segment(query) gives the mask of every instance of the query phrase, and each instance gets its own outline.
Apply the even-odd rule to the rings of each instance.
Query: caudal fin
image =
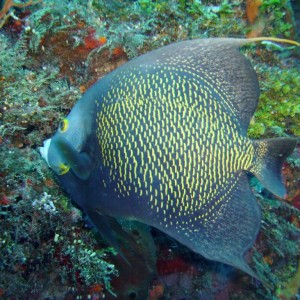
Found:
[[[256,158],[256,163],[250,170],[261,182],[267,190],[279,197],[284,198],[286,194],[286,190],[284,185],[282,181],[281,171],[282,165],[285,160],[293,151],[296,145],[296,140],[292,138],[278,138],[274,139],[268,139],[252,142],[255,148]]]

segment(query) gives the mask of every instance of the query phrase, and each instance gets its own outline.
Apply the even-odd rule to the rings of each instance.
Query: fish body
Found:
[[[296,141],[290,138],[254,141],[247,138],[247,129],[258,102],[259,88],[256,74],[251,65],[239,51],[239,47],[248,41],[241,39],[229,39],[223,38],[186,41],[160,48],[130,61],[101,79],[86,92],[73,109],[54,137],[45,142],[41,152],[51,168],[57,172],[62,185],[74,201],[82,207],[103,235],[111,223],[109,219],[121,217],[138,221],[155,227],[171,236],[194,251],[209,259],[229,264],[256,276],[244,259],[244,255],[254,242],[260,227],[261,212],[251,191],[246,173],[250,172],[257,176],[270,191],[283,198],[285,189],[281,181],[280,169],[283,161],[294,149]],[[109,235],[108,240],[114,242],[114,237]]]

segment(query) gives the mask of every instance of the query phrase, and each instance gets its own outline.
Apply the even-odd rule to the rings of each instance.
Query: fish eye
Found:
[[[69,123],[68,118],[67,120],[66,118],[62,120],[59,124],[59,129],[61,133],[63,133],[67,131],[69,126]]]

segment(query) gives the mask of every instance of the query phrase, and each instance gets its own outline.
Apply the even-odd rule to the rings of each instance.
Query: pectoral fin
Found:
[[[51,168],[52,168],[56,171],[61,175],[67,172],[70,168],[76,176],[81,179],[85,180],[89,177],[91,172],[93,168],[93,164],[91,159],[88,154],[83,152],[79,152],[73,147],[69,141],[60,135],[55,135],[51,140],[50,146],[50,150],[48,152],[48,162]]]

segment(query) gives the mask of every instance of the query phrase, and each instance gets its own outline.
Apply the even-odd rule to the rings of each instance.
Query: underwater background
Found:
[[[115,251],[104,242],[86,217],[71,201],[58,184],[53,173],[38,153],[38,147],[57,130],[58,125],[85,91],[97,80],[132,58],[173,42],[196,38],[219,37],[251,37],[268,36],[285,38],[300,41],[300,1],[258,0],[230,1],[162,0],[115,1],[95,0],[54,1],[46,0],[2,0],[0,16],[0,205],[0,299],[148,299],[152,300],[217,299],[300,299],[300,79],[300,48],[268,42],[243,47],[242,51],[252,63],[259,77],[261,94],[257,110],[248,130],[249,137],[255,139],[292,136],[298,138],[298,145],[285,164],[283,171],[288,197],[284,201],[267,192],[255,177],[251,179],[251,185],[263,213],[262,227],[248,258],[249,263],[259,276],[269,282],[267,288],[243,272],[222,264],[208,261],[157,230],[138,223],[120,220],[120,224],[138,244],[142,259],[135,257],[129,250],[123,249],[132,266],[119,257]]]

